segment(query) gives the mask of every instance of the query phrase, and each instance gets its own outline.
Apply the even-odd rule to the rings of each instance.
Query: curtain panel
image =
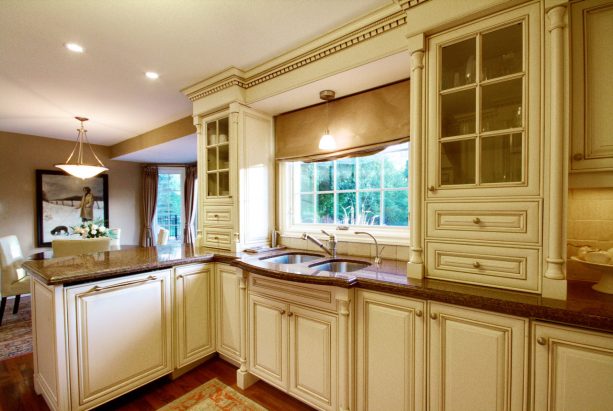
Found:
[[[157,202],[158,180],[159,172],[157,166],[147,166],[143,168],[143,214],[144,224],[141,237],[141,245],[145,247],[154,246],[155,244],[153,233],[153,220],[155,216]]]
[[[329,102],[328,124],[326,124],[326,107],[324,103],[275,116],[276,159],[280,161],[325,161],[329,159],[355,156],[375,152],[391,144],[409,140],[409,79],[396,83],[342,98]],[[319,140],[327,127],[337,142],[337,149],[331,153],[318,149]]]
[[[194,213],[195,183],[197,178],[197,167],[193,165],[191,166],[187,166],[185,170],[184,197],[185,223],[183,235],[183,244],[193,244],[194,238],[192,227],[192,224]]]

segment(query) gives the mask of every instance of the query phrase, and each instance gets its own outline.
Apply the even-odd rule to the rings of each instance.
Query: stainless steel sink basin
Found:
[[[346,272],[351,272],[359,270],[367,267],[371,264],[365,262],[350,260],[334,259],[336,260],[329,260],[314,264],[308,266],[318,270],[343,273]]]
[[[297,264],[315,260],[324,257],[321,255],[314,254],[294,253],[283,254],[274,256],[261,258],[260,260],[267,262],[279,264]]]

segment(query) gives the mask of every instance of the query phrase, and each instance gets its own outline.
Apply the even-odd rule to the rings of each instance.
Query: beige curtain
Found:
[[[192,165],[186,167],[184,190],[185,226],[183,236],[183,244],[193,244],[193,233],[191,225],[193,217],[194,211],[195,184],[197,176],[197,167]]]
[[[157,202],[158,180],[158,166],[146,166],[143,170],[143,211],[144,225],[141,238],[141,245],[147,247],[156,245],[153,234],[153,222],[155,215]]]

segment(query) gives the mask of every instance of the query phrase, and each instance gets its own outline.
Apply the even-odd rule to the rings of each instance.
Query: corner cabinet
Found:
[[[540,281],[542,244],[541,223],[542,213],[541,178],[542,157],[541,142],[541,13],[539,4],[531,4],[502,12],[430,37],[427,44],[427,131],[426,158],[427,162],[426,191],[426,265],[428,277],[507,288],[538,293],[542,290]]]
[[[268,244],[270,231],[273,224],[274,208],[273,204],[274,178],[273,118],[238,103],[231,103],[228,107],[211,114],[194,116],[198,131],[198,160],[199,200],[198,245],[235,251],[250,247]]]
[[[240,284],[242,277],[242,270],[225,264],[216,263],[216,284],[215,288],[216,300],[217,324],[216,346],[219,353],[236,364],[240,363],[242,350],[241,347],[241,332],[242,316],[240,308]]]

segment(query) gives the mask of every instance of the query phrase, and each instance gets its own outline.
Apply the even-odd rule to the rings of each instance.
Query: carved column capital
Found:
[[[548,31],[552,32],[557,29],[562,29],[566,27],[566,23],[564,19],[566,12],[566,6],[562,5],[555,7],[551,9],[546,13],[549,18],[549,24]]]
[[[412,51],[410,56],[411,66],[411,72],[415,71],[416,70],[422,70],[424,67],[424,51],[420,49],[421,50],[416,50]]]

